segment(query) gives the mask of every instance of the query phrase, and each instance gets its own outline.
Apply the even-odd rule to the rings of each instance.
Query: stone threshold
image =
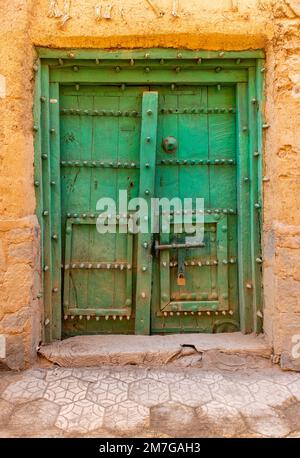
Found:
[[[43,345],[38,350],[39,355],[49,361],[62,367],[94,367],[104,365],[114,365],[119,366],[132,365],[153,367],[166,366],[196,367],[215,368],[234,370],[245,368],[257,368],[271,366],[272,349],[262,334],[258,336],[254,334],[244,335],[238,331],[234,333],[204,334],[184,334],[143,336],[137,335],[97,335],[77,336]]]

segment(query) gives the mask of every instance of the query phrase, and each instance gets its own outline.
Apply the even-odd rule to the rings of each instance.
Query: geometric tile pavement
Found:
[[[191,368],[174,369],[127,367],[110,367],[105,366],[96,368],[37,368],[14,374],[0,371],[0,437],[137,437],[183,437],[300,437],[300,373],[284,372],[277,367],[260,370],[215,371]]]

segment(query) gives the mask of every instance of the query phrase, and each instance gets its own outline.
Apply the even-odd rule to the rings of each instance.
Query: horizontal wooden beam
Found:
[[[196,50],[159,49],[152,49],[115,50],[111,51],[107,50],[91,49],[51,49],[43,47],[38,47],[36,48],[39,58],[46,58],[79,59],[109,59],[113,60],[120,59],[172,59],[176,58],[179,61],[183,59],[199,58],[208,59],[233,59],[264,58],[264,51],[260,49],[256,50],[234,51],[218,51]]]
[[[78,68],[77,71],[68,68],[64,69],[52,69],[50,73],[50,81],[62,83],[76,83],[119,84],[125,83],[134,84],[201,84],[236,83],[247,82],[248,78],[248,72],[244,69],[230,70],[226,69],[222,69],[218,71],[212,70],[195,69],[191,70],[184,70],[178,73],[170,69],[159,69],[147,72],[142,68],[130,69],[127,68],[120,71],[113,69],[106,69],[96,68],[82,69]]]

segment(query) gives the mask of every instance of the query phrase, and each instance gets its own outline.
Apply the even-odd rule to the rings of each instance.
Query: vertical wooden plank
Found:
[[[49,69],[47,65],[42,65],[41,76],[41,92],[44,102],[41,107],[41,129],[43,133],[42,138],[42,164],[43,186],[43,208],[42,213],[44,233],[43,237],[44,253],[43,267],[44,283],[44,305],[45,341],[49,343],[52,339],[52,334],[51,330],[52,326],[52,263],[51,240],[52,231],[51,228],[51,195],[50,184],[51,180],[50,163],[50,137],[49,108],[49,100],[50,96],[49,91]]]
[[[239,303],[240,309],[241,331],[247,333],[252,332],[252,307],[253,291],[251,271],[251,251],[249,234],[250,220],[250,214],[249,209],[250,203],[249,182],[244,179],[249,177],[248,131],[248,115],[247,104],[248,96],[246,83],[238,83],[237,88],[237,186],[238,230],[238,264],[239,286]]]
[[[223,215],[217,224],[217,249],[218,265],[217,269],[218,273],[218,281],[219,301],[220,307],[223,311],[228,309],[228,220],[227,216]]]
[[[34,124],[34,181],[36,201],[36,215],[37,215],[40,227],[40,266],[44,266],[44,254],[43,239],[44,237],[43,230],[44,232],[42,211],[43,205],[43,185],[42,162],[42,135],[43,133],[41,129],[41,104],[45,103],[45,98],[41,96],[41,65],[40,60],[37,62],[38,68],[35,79],[34,98],[33,116]],[[41,290],[43,290],[44,284],[44,276],[41,274]],[[44,328],[42,327],[42,340],[45,341]]]
[[[154,193],[157,135],[158,92],[146,92],[143,94],[142,113],[141,140],[140,145],[140,197],[146,199],[150,209],[150,203]],[[136,317],[135,330],[136,334],[150,334],[150,315],[151,293],[152,269],[152,262],[151,245],[152,241],[151,226],[151,220],[149,214],[149,230],[147,234],[138,234],[137,276],[136,301]]]
[[[265,63],[263,59],[257,59],[256,72],[255,76],[257,105],[256,110],[256,118],[257,154],[255,156],[257,164],[257,200],[261,207],[258,213],[258,241],[259,245],[257,248],[258,260],[262,260],[262,227],[263,221],[262,217],[263,199],[262,183],[263,171],[263,136],[262,132],[264,101],[264,67]],[[254,323],[254,330],[258,333],[263,331],[263,318],[262,314],[263,308],[262,279],[262,273],[261,264],[259,263],[256,268],[257,294],[256,315]]]
[[[52,339],[61,339],[61,264],[62,260],[61,253],[61,197],[60,174],[60,123],[59,94],[59,83],[50,83],[50,129],[51,133],[50,144],[50,158],[51,180],[51,216],[52,234],[51,238],[52,248],[52,331]]]

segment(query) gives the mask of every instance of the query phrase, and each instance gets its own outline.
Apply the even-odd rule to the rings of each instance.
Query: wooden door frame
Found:
[[[238,278],[240,325],[242,333],[261,332],[263,303],[262,294],[262,248],[261,244],[262,230],[262,211],[263,129],[267,127],[263,120],[264,51],[260,50],[246,51],[197,51],[169,49],[143,49],[110,51],[93,49],[52,49],[38,47],[35,65],[34,128],[34,183],[36,191],[36,210],[41,230],[41,245],[42,295],[44,304],[44,326],[43,339],[46,343],[61,338],[62,309],[61,304],[61,215],[60,177],[59,84],[128,84],[151,85],[190,84],[205,85],[230,84],[236,86],[237,124],[237,176],[238,222]]]

